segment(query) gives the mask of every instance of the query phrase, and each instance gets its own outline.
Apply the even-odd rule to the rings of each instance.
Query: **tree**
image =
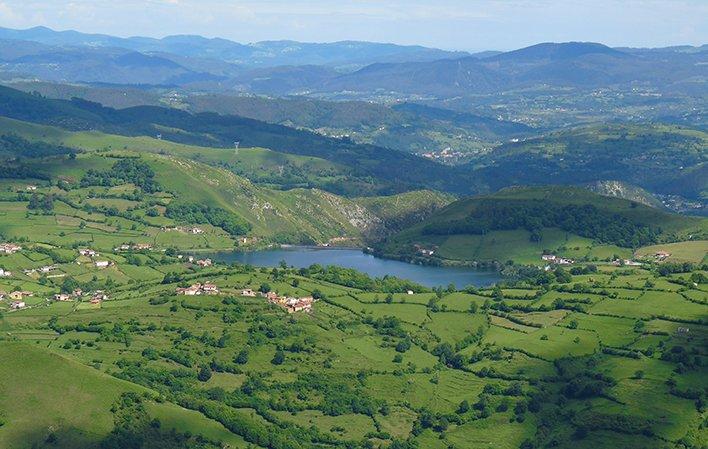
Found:
[[[202,365],[198,374],[198,380],[202,382],[205,382],[209,380],[212,376],[212,372],[209,366],[207,365]]]
[[[240,364],[245,364],[248,362],[249,356],[248,350],[244,347],[237,355],[234,360],[235,363]]]
[[[271,363],[275,365],[279,365],[283,364],[285,360],[285,356],[284,352],[280,349],[279,349],[277,350],[276,350],[275,354],[272,360],[271,359]]]

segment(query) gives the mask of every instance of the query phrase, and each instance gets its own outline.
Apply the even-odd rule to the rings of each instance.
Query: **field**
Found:
[[[21,287],[35,292],[23,310],[9,310],[7,301],[0,301],[0,358],[5,361],[0,367],[0,445],[9,449],[94,447],[128,434],[132,438],[174,438],[182,432],[190,445],[200,438],[205,448],[285,447],[286,440],[304,447],[412,447],[455,448],[543,446],[553,439],[555,447],[587,447],[622,441],[653,449],[688,442],[698,448],[705,439],[701,402],[706,387],[705,348],[708,341],[708,281],[705,270],[659,274],[653,269],[601,266],[595,274],[580,274],[563,283],[553,282],[545,293],[529,279],[496,291],[399,293],[384,301],[388,293],[339,286],[300,271],[262,269],[237,265],[197,269],[175,255],[141,254],[143,265],[127,265],[125,255],[110,255],[117,264],[110,271],[86,268],[72,262],[56,263],[58,269],[87,289],[108,290],[110,298],[92,306],[86,296],[66,303],[47,299],[61,288],[65,278],[34,279],[21,276],[3,281],[5,291]],[[322,295],[311,313],[288,314],[260,298],[239,297],[241,288],[256,289],[265,284],[285,295]],[[0,260],[17,271],[50,262],[27,243],[28,248]],[[175,287],[210,280],[222,290],[219,296],[175,296]],[[81,397],[81,407],[72,406],[68,398]],[[146,426],[124,427],[125,418]],[[544,422],[544,433],[537,432],[539,422]]]

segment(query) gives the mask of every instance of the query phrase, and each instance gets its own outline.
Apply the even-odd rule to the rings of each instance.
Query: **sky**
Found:
[[[177,34],[197,34],[209,37],[221,37],[244,43],[266,40],[287,39],[310,42],[327,42],[343,40],[359,40],[422,45],[446,49],[473,51],[514,49],[541,42],[590,41],[616,46],[653,47],[688,44],[697,45],[708,43],[708,0],[430,0],[141,0],[0,0],[0,27],[27,28],[41,25],[60,30],[72,29],[83,32],[107,34],[124,37],[137,35],[155,37]]]

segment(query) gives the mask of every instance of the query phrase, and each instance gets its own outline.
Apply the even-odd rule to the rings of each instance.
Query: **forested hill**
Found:
[[[559,252],[570,257],[594,259],[608,257],[614,254],[622,254],[644,245],[691,238],[699,239],[708,237],[708,220],[673,214],[623,199],[603,196],[575,187],[549,186],[508,188],[494,194],[468,198],[456,201],[427,219],[406,229],[379,245],[377,252],[381,255],[431,263],[443,263],[449,260],[473,261],[494,260],[501,262],[511,260],[537,264],[543,251]]]
[[[361,177],[368,177],[382,185],[380,193],[391,193],[420,188],[436,189],[456,193],[469,194],[479,190],[479,186],[464,174],[470,169],[444,166],[413,155],[372,145],[356,144],[347,139],[330,138],[306,131],[237,116],[208,113],[191,114],[180,110],[160,107],[142,106],[118,110],[82,100],[53,100],[0,86],[0,115],[21,120],[57,126],[72,130],[98,130],[115,134],[156,136],[176,142],[233,149],[236,141],[242,146],[269,148],[279,152],[319,157],[352,168]]]

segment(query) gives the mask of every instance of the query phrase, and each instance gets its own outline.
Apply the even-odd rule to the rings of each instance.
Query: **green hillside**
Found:
[[[618,180],[638,186],[655,193],[674,194],[697,199],[705,196],[707,191],[708,133],[679,126],[665,125],[637,125],[613,124],[609,125],[596,125],[557,131],[539,137],[506,144],[496,148],[474,163],[478,175],[487,180],[493,189],[512,185],[547,184],[577,184],[605,180]]]
[[[103,270],[72,260],[77,253],[68,247],[53,248],[58,253],[72,256],[56,263],[56,270],[67,276],[38,279],[22,274],[22,269],[47,263],[48,256],[32,241],[18,254],[0,257],[0,264],[12,264],[18,274],[0,282],[5,291],[20,288],[34,292],[23,309],[10,311],[8,301],[0,301],[0,446],[9,449],[127,449],[214,449],[218,448],[321,449],[524,448],[530,447],[663,449],[667,447],[700,448],[706,438],[704,419],[708,284],[704,265],[649,265],[642,267],[580,264],[578,273],[540,271],[494,288],[432,291],[416,286],[417,295],[405,293],[409,286],[390,278],[376,281],[343,269],[263,269],[238,265],[196,269],[174,255],[151,252],[138,254],[143,263],[134,266],[124,256],[112,255],[117,265]],[[241,297],[242,289],[256,289],[265,284],[280,295],[319,296],[311,311],[291,314],[259,297]],[[109,299],[91,305],[90,294],[61,303],[50,298],[63,289],[68,278],[88,292],[98,289],[108,292]],[[176,296],[176,287],[209,281],[222,290],[218,296]],[[121,394],[126,391],[150,391],[147,397]]]
[[[708,232],[708,220],[674,214],[622,199],[599,195],[580,188],[553,186],[549,187],[509,188],[492,195],[482,196],[460,200],[439,211],[426,220],[395,235],[376,248],[376,254],[428,263],[491,262],[512,260],[523,263],[537,263],[545,250],[569,257],[581,259],[605,259],[615,254],[629,257],[633,249],[658,242],[704,238]]]
[[[448,196],[427,191],[413,192],[391,197],[376,197],[358,200],[348,199],[311,186],[311,179],[326,183],[346,183],[348,178],[344,170],[322,159],[284,154],[256,148],[229,150],[185,145],[146,137],[126,137],[94,132],[69,132],[56,128],[3,118],[0,123],[5,136],[18,136],[25,147],[18,160],[14,154],[4,164],[9,179],[3,181],[6,201],[21,201],[7,210],[8,218],[0,221],[0,228],[9,236],[28,236],[19,216],[30,194],[15,195],[29,184],[38,184],[37,195],[55,197],[57,216],[38,215],[33,218],[36,225],[51,226],[59,223],[66,228],[51,228],[43,238],[66,240],[72,235],[79,241],[87,236],[84,228],[78,229],[90,211],[91,221],[107,228],[95,232],[111,233],[119,229],[128,238],[161,245],[187,245],[194,248],[225,248],[233,246],[232,237],[217,226],[187,220],[183,224],[206,224],[209,231],[195,242],[180,232],[164,232],[159,228],[177,226],[181,221],[168,216],[171,203],[216,207],[227,211],[248,225],[246,244],[261,246],[271,243],[326,243],[333,239],[359,245],[363,238],[385,233],[413,217],[425,217],[447,201]],[[119,180],[109,185],[95,185],[84,179],[89,171],[107,172],[119,162],[136,159],[154,172],[154,182],[161,188],[154,192],[135,192],[129,180]],[[299,170],[303,181],[288,183],[284,172]],[[58,156],[26,157],[37,148],[43,151],[59,151]],[[114,237],[102,243],[108,247],[122,237]],[[70,157],[66,151],[82,151]],[[17,220],[9,220],[16,208]],[[253,181],[235,173],[246,173]],[[402,206],[381,207],[385,204]]]

